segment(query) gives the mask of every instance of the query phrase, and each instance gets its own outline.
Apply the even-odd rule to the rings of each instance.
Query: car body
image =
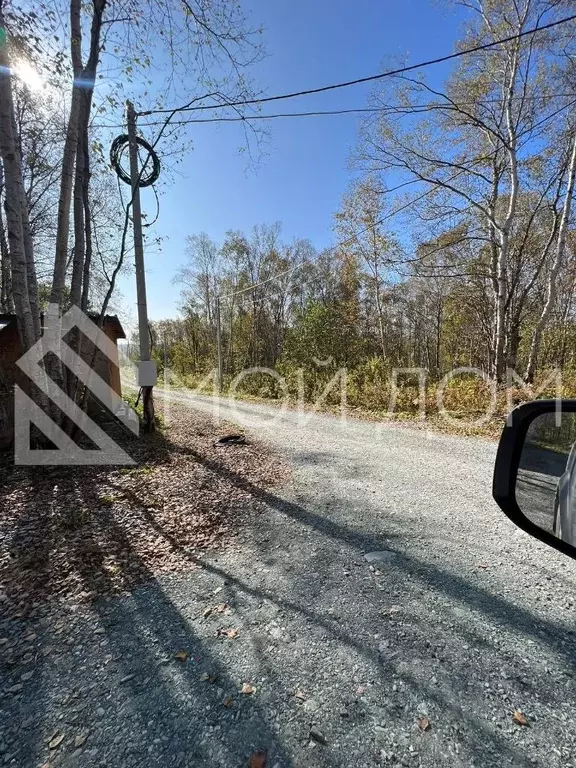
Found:
[[[564,473],[559,478],[556,491],[554,513],[553,532],[557,537],[571,545],[576,547],[576,510],[574,505],[576,500],[576,444],[571,448]]]

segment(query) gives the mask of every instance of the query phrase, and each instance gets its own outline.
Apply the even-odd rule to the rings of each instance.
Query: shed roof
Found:
[[[104,315],[103,325],[109,327],[115,331],[116,338],[126,339],[126,335],[124,330],[117,315]],[[6,313],[2,314],[0,312],[0,332],[9,325],[17,322],[17,314]],[[95,313],[90,313],[89,316],[93,322],[97,322],[99,315]]]

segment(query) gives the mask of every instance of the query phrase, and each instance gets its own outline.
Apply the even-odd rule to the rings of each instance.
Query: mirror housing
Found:
[[[497,452],[493,481],[493,498],[509,519],[526,532],[548,545],[576,559],[576,546],[568,542],[573,538],[561,532],[558,522],[559,489],[569,484],[572,476],[572,464],[576,456],[576,400],[536,400],[519,406],[511,412],[502,433]],[[536,499],[536,494],[540,495],[539,504],[544,499],[545,508],[538,510],[538,516],[527,514],[531,498]],[[533,433],[539,424],[543,425],[543,438],[534,439]],[[562,441],[555,441],[553,430],[555,424]],[[521,499],[516,498],[519,485],[521,489]],[[576,467],[573,478],[576,483]],[[574,511],[576,531],[576,507]]]

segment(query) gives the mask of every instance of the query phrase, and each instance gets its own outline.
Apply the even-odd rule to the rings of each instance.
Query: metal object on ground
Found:
[[[236,445],[246,445],[246,439],[244,435],[240,434],[232,434],[221,437],[214,441],[214,447],[226,447]]]

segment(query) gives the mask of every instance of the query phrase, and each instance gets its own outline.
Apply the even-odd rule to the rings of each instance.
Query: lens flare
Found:
[[[42,89],[44,85],[44,82],[41,76],[35,68],[26,59],[20,59],[13,63],[12,70],[13,74],[25,85],[32,91],[38,91]]]

